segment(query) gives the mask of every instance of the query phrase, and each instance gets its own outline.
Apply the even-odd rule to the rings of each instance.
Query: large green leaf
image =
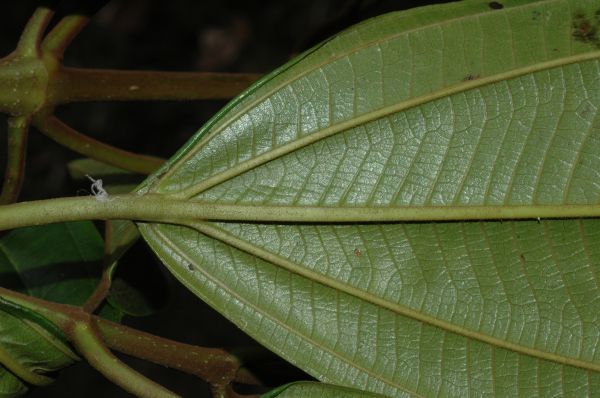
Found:
[[[437,212],[473,208],[480,219],[517,206],[553,206],[557,216],[570,205],[598,205],[600,194],[600,46],[598,1],[547,0],[543,1],[462,2],[385,15],[353,27],[304,54],[256,84],[214,117],[166,166],[153,175],[139,192],[171,196],[208,204],[226,204],[235,221],[190,221],[188,226],[141,224],[141,232],[162,260],[187,287],[265,345],[320,380],[392,396],[417,395],[584,395],[600,390],[600,283],[600,222],[595,219],[488,222],[465,220],[445,223],[401,222],[407,209],[416,209],[435,220]]]

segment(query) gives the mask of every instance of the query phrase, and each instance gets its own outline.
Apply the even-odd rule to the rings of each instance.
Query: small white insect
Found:
[[[103,183],[102,179],[95,179],[89,175],[85,175],[92,183],[90,188],[92,194],[96,199],[97,200],[102,202],[109,201],[109,195],[107,191],[103,188]]]

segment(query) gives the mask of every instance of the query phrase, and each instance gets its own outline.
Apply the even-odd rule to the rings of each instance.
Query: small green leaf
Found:
[[[207,206],[229,206],[230,222],[213,216],[181,226],[146,223],[139,226],[145,239],[183,284],[267,347],[324,382],[392,396],[518,396],[584,395],[600,390],[600,245],[600,219],[487,222],[459,216],[454,222],[432,223],[435,212],[475,209],[479,220],[520,205],[553,208],[557,217],[574,205],[600,205],[600,66],[598,1],[578,0],[504,1],[466,1],[390,14],[361,23],[308,51],[253,86],[210,120],[139,192],[188,200]],[[403,223],[408,208],[429,216],[423,222]],[[384,213],[389,215],[384,223],[373,217]]]
[[[3,367],[0,364],[0,397],[4,398],[17,397],[23,395],[27,392],[27,387],[17,378]]]
[[[23,228],[14,231],[0,240],[0,285],[37,297],[56,302],[77,305],[82,304],[95,288],[100,270],[99,264],[103,255],[103,240],[91,222],[73,222]]]
[[[96,287],[103,255],[103,242],[92,222],[74,222],[18,229],[0,239],[0,285],[33,296],[56,302],[77,305],[82,305]],[[50,380],[44,374],[61,369],[78,359],[67,344],[55,335],[53,330],[47,329],[43,323],[23,316],[0,306],[0,362],[12,372],[24,381],[34,384],[44,384]],[[106,304],[100,311],[101,315],[114,320],[119,320],[123,313]],[[0,386],[6,384],[8,390],[16,387],[14,374],[5,371],[1,373]],[[25,383],[14,390],[14,394],[25,391]]]
[[[117,278],[112,281],[110,292],[110,296],[108,296],[108,301],[115,307],[124,313],[131,316],[147,316],[152,314],[155,310],[153,305],[142,292],[123,279]]]

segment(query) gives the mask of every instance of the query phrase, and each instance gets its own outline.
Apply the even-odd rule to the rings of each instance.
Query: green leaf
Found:
[[[341,397],[348,398],[383,398],[384,396],[350,388],[315,382],[295,382],[277,388],[261,396],[261,398],[296,398],[311,398],[309,397],[326,398],[330,397],[335,398]]]
[[[12,397],[16,397],[25,394],[27,391],[27,389],[23,383],[17,378],[4,368],[5,367],[0,366],[0,397],[5,398]]]
[[[585,395],[600,389],[600,281],[600,220],[592,219],[535,221],[535,208],[552,209],[558,218],[573,205],[598,205],[600,194],[600,46],[598,1],[545,0],[541,1],[468,1],[389,14],[362,23],[324,42],[263,79],[223,109],[137,192],[181,198],[207,205],[228,205],[234,221],[191,221],[185,226],[141,223],[142,234],[169,269],[192,291],[270,349],[324,382],[392,396],[541,395]],[[532,206],[531,221],[477,222],[501,211],[510,216],[514,206]],[[433,223],[440,211],[451,213],[455,222]],[[422,222],[403,222],[406,211],[420,212]]]
[[[88,175],[97,177],[118,176],[131,176],[135,174],[123,169],[102,162],[94,159],[86,158],[81,158],[69,162],[67,166],[68,172],[72,179],[77,180],[86,180]]]
[[[78,305],[83,304],[95,288],[98,281],[99,264],[103,256],[103,242],[92,222],[74,222],[18,229],[0,239],[0,285],[33,296],[56,302]],[[44,373],[54,372],[69,365],[78,358],[72,351],[70,347],[43,324],[11,312],[0,305],[0,361],[10,372],[5,369],[0,374],[0,394],[17,395],[26,391],[26,386],[15,375],[28,383],[42,385],[52,381]],[[106,317],[117,320],[123,315],[110,306],[104,306],[100,313]]]
[[[92,222],[72,222],[41,226],[22,228],[12,232],[0,240],[0,285],[33,296],[61,303],[78,305],[83,303],[95,288],[100,270],[98,263],[103,259],[103,241]]]

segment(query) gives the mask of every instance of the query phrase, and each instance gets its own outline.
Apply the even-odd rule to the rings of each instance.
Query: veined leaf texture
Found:
[[[143,236],[180,282],[264,345],[324,382],[390,396],[532,396],[587,395],[600,390],[600,223],[594,218],[515,221],[458,220],[451,222],[355,222],[356,210],[483,206],[487,211],[519,205],[581,205],[599,205],[600,173],[600,3],[594,1],[545,0],[541,1],[468,1],[383,15],[350,28],[305,53],[258,82],[216,115],[140,190],[140,194],[164,195],[212,204],[240,205],[240,220],[248,220],[244,212],[286,209],[347,209],[348,218],[305,222],[301,220],[255,221],[190,220],[188,226],[140,223]]]

